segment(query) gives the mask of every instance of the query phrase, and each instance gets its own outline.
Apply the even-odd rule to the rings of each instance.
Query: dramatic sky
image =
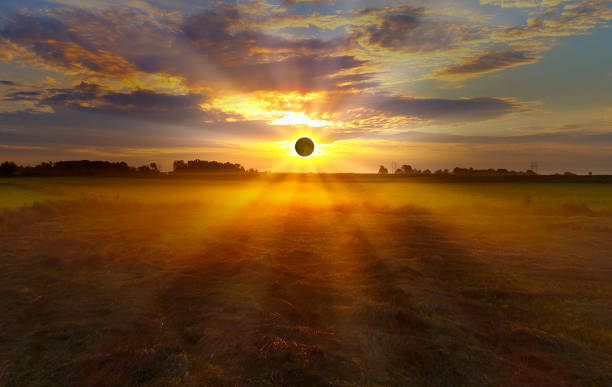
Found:
[[[0,0],[0,159],[29,164],[47,160],[76,159],[124,160],[133,165],[156,161],[169,170],[174,159],[199,159],[237,162],[262,170],[375,172],[380,164],[409,164],[422,169],[462,167],[527,169],[531,161],[538,161],[541,173],[562,171],[612,173],[612,28],[612,6],[609,1],[521,0],[428,0],[424,1],[272,0],[232,1],[141,0]],[[290,148],[300,135],[311,135],[319,145],[315,156],[301,160]]]

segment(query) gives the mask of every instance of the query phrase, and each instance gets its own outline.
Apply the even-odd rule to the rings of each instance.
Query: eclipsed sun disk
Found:
[[[315,146],[314,142],[311,138],[307,137],[300,137],[295,143],[295,149],[298,154],[302,157],[306,157],[310,156],[313,152],[315,148]]]

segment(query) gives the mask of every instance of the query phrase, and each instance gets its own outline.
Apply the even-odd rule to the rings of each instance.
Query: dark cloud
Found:
[[[94,37],[81,34],[72,26],[59,18],[48,15],[36,16],[18,14],[12,19],[8,19],[0,31],[2,37],[27,49],[36,54],[39,59],[48,64],[72,71],[83,72],[91,72],[108,75],[119,76],[127,74],[135,70],[129,61],[97,45]],[[74,11],[79,15],[83,15],[84,11]],[[101,40],[107,37],[100,36]],[[73,19],[67,21],[79,21]]]
[[[109,114],[108,109],[59,109],[54,113],[36,113],[23,111],[12,113],[0,113],[0,144],[9,145],[44,145],[54,147],[60,144],[85,147],[90,146],[146,147],[201,146],[203,138],[213,136],[217,139],[234,136],[242,138],[261,140],[278,140],[278,129],[260,121],[238,121],[234,122],[218,121],[179,121],[159,119],[142,114]]]
[[[13,101],[27,101],[34,102],[39,107],[51,107],[56,113],[74,111],[110,115],[116,115],[143,120],[176,123],[183,123],[220,122],[229,119],[239,120],[243,118],[236,114],[225,113],[214,109],[203,110],[200,105],[208,100],[204,94],[192,93],[179,95],[175,94],[161,93],[148,90],[137,90],[130,92],[110,92],[95,84],[82,83],[73,88],[59,89],[55,88],[38,91],[18,92],[10,93],[5,99]]]
[[[397,117],[435,122],[451,122],[460,123],[480,121],[496,118],[509,114],[525,111],[527,107],[522,103],[512,99],[489,97],[454,99],[432,98],[413,98],[379,93],[357,92],[334,92],[328,94],[324,101],[315,101],[305,104],[306,110],[309,114],[324,113],[331,115],[335,114],[336,119],[345,122],[368,122],[368,120],[375,120],[373,126],[364,123],[355,129],[367,131],[378,130],[377,126],[384,125],[388,118]]]
[[[370,43],[374,44],[378,44],[385,47],[396,48],[406,46],[410,33],[419,27],[419,16],[420,12],[415,12],[411,14],[398,14],[386,16],[383,21],[380,27],[370,27],[368,31]]]
[[[98,97],[103,90],[103,88],[96,84],[82,82],[73,88],[66,88],[62,89],[54,88],[43,91],[38,93],[45,96],[39,99],[39,104],[55,107],[69,107],[73,105],[76,106],[84,102],[93,101]]]
[[[450,67],[441,72],[440,75],[465,75],[476,74],[494,71],[510,67],[532,63],[536,62],[540,57],[527,52],[508,49],[509,50],[502,50],[487,52],[469,59],[462,63]]]
[[[84,112],[101,113],[109,115],[116,115],[143,120],[181,124],[190,123],[196,124],[204,122],[221,122],[227,119],[242,119],[240,115],[227,113],[214,109],[203,110],[199,105],[205,101],[205,97],[200,94],[172,95],[143,90],[139,90],[129,93],[109,93],[98,96],[90,104],[84,105],[78,104],[76,100],[69,104],[64,104],[63,107]]]
[[[392,50],[410,52],[429,52],[452,48],[462,42],[477,39],[480,35],[480,31],[473,26],[436,20],[426,16],[423,8],[400,7],[380,16],[380,24],[368,27],[364,32],[370,45],[375,45]],[[365,9],[362,13],[378,15],[385,11],[378,9]]]
[[[227,6],[218,10],[209,10],[187,19],[182,30],[184,37],[202,54],[214,63],[216,71],[236,87],[242,90],[286,90],[307,91],[334,88],[335,84],[326,78],[340,71],[359,67],[367,63],[350,56],[337,54],[355,43],[349,36],[343,36],[328,40],[323,40],[315,38],[297,39],[292,40],[265,34],[257,30],[245,27],[252,22],[236,9]]]
[[[390,135],[382,133],[369,133],[366,138],[377,139],[402,140],[416,142],[439,143],[493,144],[519,144],[542,143],[575,144],[594,145],[612,145],[612,132],[606,132],[596,133],[580,131],[545,132],[536,134],[520,135],[502,135],[496,136],[462,135],[446,133],[430,133],[415,131],[406,131],[401,133]]]
[[[204,96],[200,94],[191,94],[181,95],[161,94],[146,90],[140,90],[129,93],[107,93],[100,98],[111,105],[124,109],[131,108],[170,111],[184,109],[198,106],[206,100]]]
[[[376,109],[390,116],[399,116],[414,117],[427,120],[464,122],[485,120],[499,117],[508,114],[524,110],[523,106],[512,100],[489,97],[477,98],[455,99],[430,99],[389,97],[376,105]]]
[[[0,85],[11,86],[15,86],[18,84],[14,82],[13,81],[5,80],[4,80],[0,80]]]
[[[49,39],[57,41],[69,41],[77,43],[83,43],[77,34],[73,33],[67,25],[57,18],[42,15],[38,16],[34,16],[26,14],[17,14],[10,18],[5,20],[3,26],[0,30],[1,35],[13,42],[34,47],[41,42],[42,39]]]
[[[182,34],[186,38],[202,52],[207,53],[214,62],[218,63],[233,64],[240,63],[244,60],[245,56],[249,56],[252,49],[261,38],[260,34],[252,31],[239,31],[233,32],[229,29],[234,25],[240,24],[241,16],[237,9],[224,9],[220,10],[209,10],[197,15],[192,16],[188,18],[182,27]]]
[[[3,100],[16,102],[21,101],[36,101],[40,98],[41,92],[35,91],[16,91],[8,93]]]
[[[344,35],[326,40],[315,38],[289,38],[267,34],[257,29],[254,16],[241,13],[236,5],[218,5],[178,23],[157,19],[138,11],[117,7],[100,10],[56,9],[47,11],[44,15],[15,15],[6,21],[0,32],[3,38],[28,50],[40,64],[84,75],[92,75],[113,79],[125,79],[138,76],[136,72],[149,73],[164,73],[178,77],[190,85],[252,89],[287,90],[295,86],[297,90],[311,90],[334,87],[334,83],[322,81],[339,71],[360,66],[366,62],[338,54],[355,43],[352,38]],[[280,78],[277,74],[285,74],[287,78]]]

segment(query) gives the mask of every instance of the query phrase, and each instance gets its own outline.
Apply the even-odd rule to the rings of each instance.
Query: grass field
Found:
[[[282,175],[249,179],[168,179],[42,178],[0,179],[0,385],[102,385],[441,385],[500,385],[517,386],[610,385],[612,380],[612,184],[457,183],[427,183],[370,176]]]

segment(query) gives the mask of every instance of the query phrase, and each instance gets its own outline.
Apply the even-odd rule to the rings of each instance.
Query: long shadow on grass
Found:
[[[275,185],[284,181],[277,179],[266,183],[263,189],[246,205],[237,211],[200,251],[194,246],[195,253],[189,262],[180,262],[186,269],[161,280],[157,298],[146,313],[133,321],[128,321],[122,334],[106,339],[75,361],[76,371],[71,380],[71,384],[92,385],[107,385],[108,381],[119,384],[128,383],[185,383],[206,384],[233,383],[234,377],[231,369],[227,371],[217,366],[237,357],[234,352],[248,336],[249,325],[242,323],[255,315],[258,320],[261,312],[253,298],[254,282],[261,265],[254,257],[264,250],[266,237],[257,233],[260,214],[260,202]]]
[[[354,245],[351,256],[354,263],[353,281],[357,286],[359,297],[349,314],[351,325],[346,328],[347,341],[356,340],[359,344],[360,355],[368,372],[368,382],[374,384],[425,384],[429,385],[486,384],[495,377],[495,368],[488,365],[486,353],[480,349],[475,340],[460,331],[459,322],[452,322],[451,313],[455,313],[455,305],[440,297],[445,290],[436,277],[449,257],[465,256],[464,252],[450,245],[445,232],[426,209],[410,206],[395,209],[364,203],[342,204],[335,207],[336,221],[345,225],[345,233],[351,237],[348,243]],[[336,186],[321,177],[331,196],[344,197]],[[435,272],[428,267],[430,262],[439,261],[432,266]],[[422,256],[426,258],[425,265],[421,260]],[[356,185],[350,189],[362,189]]]
[[[360,301],[356,306],[353,318],[361,348],[368,348],[365,358],[377,377],[368,381],[387,384],[468,385],[487,385],[496,384],[523,385],[527,384],[548,385],[568,384],[569,379],[554,359],[556,348],[537,334],[526,329],[516,332],[511,329],[512,321],[504,321],[504,315],[497,310],[498,304],[488,304],[484,300],[499,293],[513,294],[513,289],[498,268],[477,259],[453,240],[454,230],[429,211],[409,206],[393,209],[383,206],[366,205],[343,205],[336,209],[337,221],[349,225],[346,233],[354,235],[353,242],[357,247],[351,257],[360,262],[360,274],[355,276],[362,281]],[[334,196],[334,186],[323,180],[330,195]]]

